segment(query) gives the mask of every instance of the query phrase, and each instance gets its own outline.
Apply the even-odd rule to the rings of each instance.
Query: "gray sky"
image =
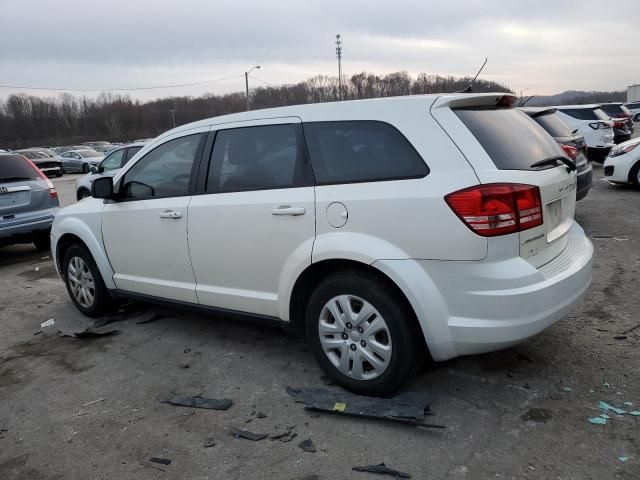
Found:
[[[451,0],[333,1],[185,0],[166,2],[155,0],[51,0],[0,0],[0,84],[87,89],[119,88],[196,82],[233,76],[238,77],[201,86],[128,92],[132,97],[146,99],[172,95],[199,95],[205,92],[222,93],[244,89],[243,71],[255,64],[263,66],[251,75],[271,84],[294,83],[317,74],[336,75],[334,37],[337,32],[343,35],[343,66],[345,75],[366,71],[381,74],[404,70],[413,75],[421,72],[457,75],[474,74],[486,55],[490,58],[482,77],[505,83],[516,91],[528,94],[551,94],[566,90],[619,90],[640,81],[637,28],[640,23],[640,4],[639,0],[595,1],[562,1]],[[18,90],[0,88],[0,98]],[[33,94],[56,95],[60,92],[29,91]],[[258,80],[251,80],[253,86],[261,85]]]

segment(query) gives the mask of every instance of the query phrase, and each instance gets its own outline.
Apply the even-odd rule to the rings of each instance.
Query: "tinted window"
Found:
[[[81,157],[85,158],[89,158],[98,157],[102,156],[99,152],[87,150],[81,150],[83,151],[78,152]]]
[[[572,136],[573,129],[568,126],[554,111],[533,116],[532,118],[550,134],[555,137],[565,137]]]
[[[603,111],[611,117],[617,117],[615,116],[625,115],[626,113],[622,108],[622,107],[623,106],[619,105],[606,104],[601,106],[601,110]]]
[[[338,121],[334,122],[312,122],[304,124],[304,131],[315,176],[319,184],[331,184],[388,180],[423,177],[429,173],[428,167],[405,137],[391,125],[376,121]]]
[[[503,170],[531,170],[530,165],[538,161],[551,157],[563,155],[562,151],[555,140],[531,118],[523,112],[513,109],[492,109],[471,108],[453,110],[479,142],[497,167]]]
[[[127,149],[127,153],[125,158],[122,164],[123,165],[142,149],[141,145],[140,147],[131,147]]]
[[[35,151],[21,151],[17,152],[29,159],[37,159],[42,158],[42,157],[38,155]]]
[[[580,108],[578,109],[565,109],[559,110],[564,113],[574,118],[581,120],[600,120],[596,114],[593,109],[585,108]]]
[[[215,140],[206,188],[208,192],[225,192],[279,188],[287,188],[312,184],[308,162],[301,140],[300,125],[282,124],[223,130],[217,132]]]
[[[631,103],[624,105],[629,109],[635,110],[636,109],[640,109],[640,103]]]
[[[183,196],[188,194],[193,164],[206,134],[197,134],[182,137],[166,142],[148,153],[143,157],[126,173],[122,183],[123,198],[134,199],[153,198]]]
[[[36,180],[40,178],[38,174],[22,157],[15,155],[0,155],[0,182],[8,182],[28,179],[31,180]]]
[[[108,171],[117,169],[121,167],[125,151],[126,150],[122,149],[114,152],[108,155],[102,162],[100,166],[103,171]]]

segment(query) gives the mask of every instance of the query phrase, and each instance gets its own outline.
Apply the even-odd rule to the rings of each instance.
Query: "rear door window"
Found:
[[[454,109],[455,113],[475,137],[499,170],[532,170],[531,165],[539,161],[549,158],[564,155],[557,143],[547,132],[525,113],[514,109],[492,109],[475,107],[469,108]]]
[[[0,158],[0,183],[7,182],[25,180],[37,180],[39,176],[35,169],[30,166],[22,157],[15,155],[2,155]]]
[[[532,118],[550,134],[555,137],[567,137],[572,136],[573,129],[568,126],[555,112],[546,112],[541,114],[535,115]]]
[[[328,122],[309,122],[304,124],[304,130],[310,157],[318,184],[333,184],[393,180],[425,177],[429,172],[427,165],[409,142],[395,127],[381,121],[332,121]]]

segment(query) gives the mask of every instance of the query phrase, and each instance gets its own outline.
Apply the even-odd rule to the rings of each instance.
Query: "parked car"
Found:
[[[427,350],[435,361],[506,348],[540,332],[568,314],[578,303],[590,284],[593,246],[573,218],[576,199],[576,168],[553,139],[536,122],[512,106],[516,96],[503,94],[453,94],[372,99],[266,109],[213,118],[172,129],[150,143],[114,177],[97,178],[92,185],[93,197],[61,210],[54,222],[52,241],[55,263],[75,306],[87,316],[97,316],[112,308],[112,297],[138,299],[279,323],[304,334],[319,364],[337,383],[360,394],[387,394],[397,389],[412,375]]]
[[[577,170],[577,187],[576,198],[578,201],[584,198],[587,194],[592,185],[593,168],[587,158],[587,148],[583,137],[576,135],[577,130],[570,127],[560,117],[557,113],[557,109],[545,107],[527,107],[522,110],[528,115],[556,140],[563,150],[566,155],[576,164]]]
[[[601,104],[601,108],[604,113],[610,116],[613,122],[614,139],[614,143],[618,144],[623,142],[629,140],[634,132],[634,123],[631,112],[620,102],[614,102]]]
[[[561,119],[566,122],[569,126],[577,130],[576,134],[583,137],[587,145],[587,156],[590,161],[602,163],[614,145],[613,123],[608,115],[607,115],[600,109],[600,105],[569,105],[555,107]]]
[[[60,155],[65,152],[75,150],[94,150],[92,147],[84,145],[72,145],[70,146],[62,146],[54,148],[54,152],[58,155]]]
[[[97,167],[92,167],[91,172],[79,178],[75,184],[77,196],[78,200],[91,196],[91,185],[95,179],[104,176],[115,176],[126,163],[139,151],[144,147],[144,143],[136,143],[118,148],[108,153]]]
[[[110,142],[104,141],[97,141],[93,142],[85,142],[83,145],[90,147],[97,151],[97,152],[105,154],[115,148]]]
[[[631,183],[640,188],[640,148],[637,148],[640,143],[640,138],[636,138],[615,146],[612,150],[604,163],[604,171],[605,179],[613,183]]]
[[[635,122],[636,122],[640,121],[640,102],[631,102],[633,103],[629,103],[625,104],[625,107],[631,112],[632,118]]]
[[[60,155],[65,173],[72,172],[77,172],[88,173],[92,167],[97,166],[105,156],[94,150],[83,149],[81,150],[73,150],[64,152]]]
[[[37,248],[43,250],[49,249],[50,243],[50,231],[53,219],[59,208],[58,196],[53,184],[31,161],[22,155],[10,153],[1,153],[0,158],[0,247],[18,243],[34,243]]]
[[[39,150],[29,149],[25,149],[21,150],[17,150],[11,153],[17,153],[24,156],[34,163],[42,172],[49,176],[61,177],[63,174],[63,163],[61,159],[49,156],[48,154]]]

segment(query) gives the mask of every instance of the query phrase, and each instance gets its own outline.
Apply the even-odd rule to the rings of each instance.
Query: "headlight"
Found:
[[[628,153],[633,150],[639,145],[640,145],[640,141],[627,145],[620,145],[613,148],[610,153],[609,157],[614,157],[622,155]]]

